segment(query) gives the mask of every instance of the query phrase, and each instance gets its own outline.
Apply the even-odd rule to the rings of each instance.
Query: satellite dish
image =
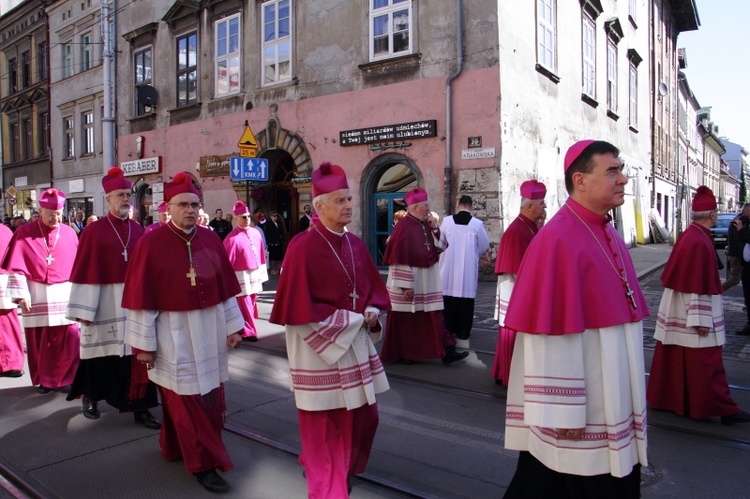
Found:
[[[669,90],[666,84],[662,82],[658,86],[658,91],[661,96],[666,96],[669,92]]]
[[[138,87],[138,91],[137,92],[139,103],[147,107],[156,108],[158,101],[158,92],[153,86],[149,85],[143,85]]]

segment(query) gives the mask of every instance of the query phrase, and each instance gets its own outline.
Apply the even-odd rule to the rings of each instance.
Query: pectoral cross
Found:
[[[47,265],[49,266],[53,263],[54,259],[54,257],[50,254],[48,254],[46,258],[45,257]]]
[[[128,257],[127,248],[124,248],[123,253],[122,251],[123,258],[124,256],[124,261],[126,262],[128,261]]]
[[[196,282],[195,277],[196,279],[197,275],[195,272],[193,267],[191,267],[189,272],[185,275],[190,279],[191,283],[191,286],[196,286]]]
[[[356,309],[356,302],[359,297],[360,296],[356,293],[356,289],[354,289],[349,295],[352,299],[352,307],[355,311]]]
[[[626,295],[630,300],[632,304],[634,309],[638,309],[634,298],[634,293],[632,289],[630,287],[628,282],[624,280],[625,287],[627,288]]]

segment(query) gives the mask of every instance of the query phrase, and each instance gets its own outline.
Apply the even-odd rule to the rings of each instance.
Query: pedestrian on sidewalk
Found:
[[[497,383],[507,386],[510,372],[510,366],[516,339],[516,332],[505,327],[504,323],[508,302],[511,296],[521,262],[529,245],[539,230],[537,222],[545,211],[546,185],[534,179],[523,182],[520,189],[521,200],[520,211],[518,216],[507,228],[501,237],[494,272],[498,275],[495,310],[495,318],[499,323],[495,356],[491,372]]]
[[[73,229],[61,222],[66,198],[63,192],[50,187],[42,192],[39,199],[41,215],[37,221],[21,225],[16,230],[5,255],[3,266],[9,273],[8,295],[20,306],[23,312],[22,322],[25,329],[28,362],[32,383],[37,386],[38,393],[43,394],[66,387],[72,383],[79,363],[80,330],[78,324],[65,317],[71,290],[70,276],[78,245],[78,237]]]
[[[716,198],[708,187],[700,185],[692,201],[692,223],[683,233],[673,248],[661,278],[664,288],[657,319],[654,337],[657,341],[650,371],[647,398],[650,407],[667,410],[696,419],[721,417],[721,424],[750,423],[750,413],[741,410],[731,397],[722,356],[724,345],[726,341],[721,284],[716,253],[709,229],[715,226],[718,216]]]
[[[384,370],[371,338],[380,339],[379,313],[390,309],[389,297],[380,275],[363,241],[344,229],[352,220],[352,197],[344,169],[326,162],[312,173],[313,203],[317,216],[312,219],[310,227],[290,241],[269,322],[285,326],[288,357],[299,422],[302,450],[299,460],[305,470],[309,499],[347,499],[351,487],[349,479],[365,471],[378,423],[376,395],[389,389]]]
[[[159,440],[163,458],[168,461],[182,459],[187,472],[194,474],[200,484],[210,492],[226,492],[230,485],[215,470],[227,471],[234,466],[222,441],[225,407],[224,383],[228,380],[228,350],[240,346],[243,320],[235,297],[241,290],[220,238],[211,230],[197,226],[197,217],[201,207],[200,192],[193,184],[189,172],[179,172],[163,188],[171,219],[165,226],[144,235],[136,247],[126,275],[122,307],[127,309],[126,342],[131,345],[138,360],[146,365],[150,380],[158,385],[162,406],[162,427]]]
[[[505,320],[506,326],[518,332],[511,368],[506,415],[506,448],[521,451],[516,472],[506,494],[507,498],[551,497],[640,498],[640,466],[647,465],[646,444],[646,409],[642,319],[649,313],[640,285],[624,240],[612,226],[608,212],[624,203],[626,179],[618,148],[604,141],[583,140],[570,147],[565,156],[565,184],[570,198],[531,242],[519,270]]]
[[[724,293],[729,289],[739,283],[742,277],[744,263],[743,256],[743,251],[748,232],[748,225],[750,225],[750,203],[745,203],[740,212],[732,221],[729,225],[726,249],[726,259],[728,267],[728,277],[722,284],[722,288]]]
[[[131,182],[127,180],[119,167],[112,167],[101,180],[109,213],[102,219],[88,225],[81,235],[71,275],[72,286],[66,316],[82,324],[80,352],[81,360],[67,400],[82,399],[82,414],[88,419],[100,419],[98,403],[102,399],[121,412],[132,412],[135,422],[152,429],[159,429],[162,425],[148,410],[158,406],[156,385],[148,380],[146,367],[136,360],[129,345],[125,343],[125,311],[121,306],[125,276],[131,254],[145,231],[137,222],[129,218],[131,191]]]
[[[387,245],[382,264],[389,266],[387,286],[393,311],[388,314],[381,356],[383,362],[399,362],[412,365],[416,360],[441,359],[445,366],[467,357],[469,352],[457,352],[455,339],[444,326],[442,288],[438,263],[440,253],[445,249],[446,241],[442,240],[440,230],[430,211],[427,191],[421,188],[415,188],[406,193],[407,214],[395,227]]]
[[[440,227],[443,238],[447,241],[448,247],[440,256],[439,267],[442,284],[445,323],[449,332],[460,339],[468,340],[473,326],[474,308],[477,288],[479,259],[486,253],[489,247],[489,240],[482,221],[470,214],[474,203],[469,195],[462,195],[458,202],[458,214],[445,217]]]

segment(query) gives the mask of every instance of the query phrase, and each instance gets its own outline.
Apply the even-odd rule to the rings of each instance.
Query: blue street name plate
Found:
[[[254,158],[230,156],[230,177],[233,180],[248,181],[268,181],[268,160],[264,158]]]

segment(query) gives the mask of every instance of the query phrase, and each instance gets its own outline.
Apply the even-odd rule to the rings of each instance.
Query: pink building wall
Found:
[[[437,137],[408,140],[412,146],[394,151],[408,157],[418,165],[434,211],[442,212],[444,192],[445,140],[445,77],[425,79],[308,99],[278,103],[277,115],[281,127],[301,137],[315,167],[325,160],[341,165],[348,173],[355,204],[353,231],[360,233],[361,201],[358,196],[363,169],[383,151],[370,151],[367,145],[343,147],[339,145],[339,131],[433,119],[437,120]],[[201,182],[206,210],[211,215],[216,208],[231,209],[235,196],[230,177],[215,177],[201,178],[197,166],[201,156],[238,154],[237,145],[247,120],[256,135],[266,127],[270,109],[266,106],[246,111],[206,118],[188,123],[118,137],[118,163],[136,159],[136,135],[145,137],[143,157],[162,156],[162,176],[165,182],[179,171],[190,171]],[[483,147],[495,147],[499,157],[500,147],[498,100],[499,96],[499,75],[496,67],[462,73],[453,83],[452,118],[453,122],[452,161],[457,179],[459,169],[497,167],[498,157],[461,161],[461,150],[466,148],[468,136],[483,136]],[[157,175],[147,175],[146,182],[155,182]]]

